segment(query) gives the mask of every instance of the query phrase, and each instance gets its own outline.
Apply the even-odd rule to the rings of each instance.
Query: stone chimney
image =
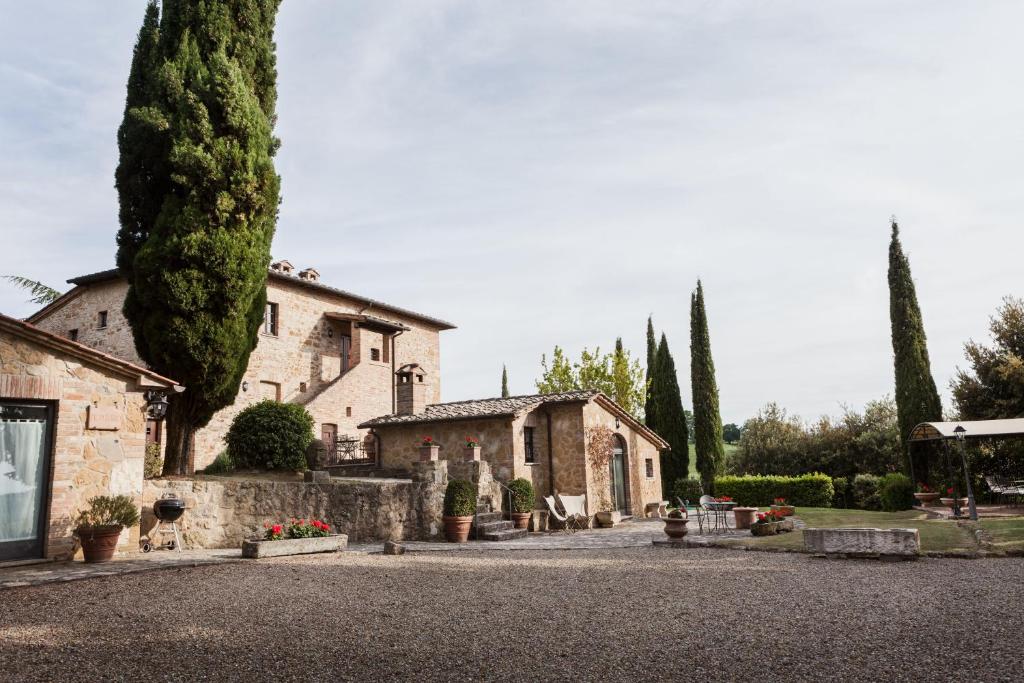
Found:
[[[417,364],[407,364],[400,367],[396,372],[396,415],[416,415],[424,412],[426,407],[426,394],[425,371]]]
[[[319,280],[319,275],[318,271],[311,267],[303,270],[299,272],[298,277],[301,279],[314,282]]]
[[[283,260],[276,262],[272,263],[270,267],[273,271],[279,272],[283,274],[290,275],[293,273],[294,269],[293,265],[289,261],[285,260]]]

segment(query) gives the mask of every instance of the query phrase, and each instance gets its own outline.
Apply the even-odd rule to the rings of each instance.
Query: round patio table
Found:
[[[725,531],[729,531],[728,518],[727,513],[738,505],[734,501],[722,502],[717,501],[713,502],[705,503],[705,508],[714,513],[714,532]]]

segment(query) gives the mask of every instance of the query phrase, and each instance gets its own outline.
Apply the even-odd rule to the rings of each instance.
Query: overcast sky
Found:
[[[987,337],[987,320],[1005,294],[1022,295],[1024,103],[1020,82],[1024,4],[1017,2],[498,2],[286,0],[278,20],[280,155],[283,202],[272,253],[300,267],[316,266],[324,282],[452,321],[460,328],[442,335],[444,400],[496,396],[505,362],[514,394],[533,392],[541,354],[559,343],[575,356],[583,346],[611,348],[617,335],[642,357],[647,314],[668,334],[686,404],[690,408],[688,304],[697,277],[703,278],[724,421],[741,422],[772,399],[807,418],[893,393],[886,278],[889,215],[896,214],[918,287],[936,380],[945,394],[966,339]],[[0,0],[0,273],[18,273],[61,287],[67,278],[113,266],[117,217],[113,172],[131,50],[143,15],[144,0],[34,3]],[[0,283],[0,311],[20,317],[33,312],[21,292]]]

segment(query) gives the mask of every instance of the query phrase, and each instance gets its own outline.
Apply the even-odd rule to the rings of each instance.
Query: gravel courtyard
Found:
[[[1024,661],[1021,608],[1024,603],[1024,560],[925,560],[907,563],[823,560],[801,555],[695,549],[634,548],[617,550],[430,553],[400,556],[344,554],[167,570],[0,591],[0,677],[4,680],[440,680],[769,680],[1018,680]]]

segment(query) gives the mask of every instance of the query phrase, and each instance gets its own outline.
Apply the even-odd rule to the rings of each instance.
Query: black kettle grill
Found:
[[[167,493],[153,503],[153,513],[158,521],[157,525],[150,533],[148,538],[142,545],[143,552],[149,552],[157,548],[181,551],[182,546],[176,523],[185,512],[185,501],[173,493]],[[162,536],[166,533],[173,533],[173,538],[166,542],[154,543],[156,535]]]

